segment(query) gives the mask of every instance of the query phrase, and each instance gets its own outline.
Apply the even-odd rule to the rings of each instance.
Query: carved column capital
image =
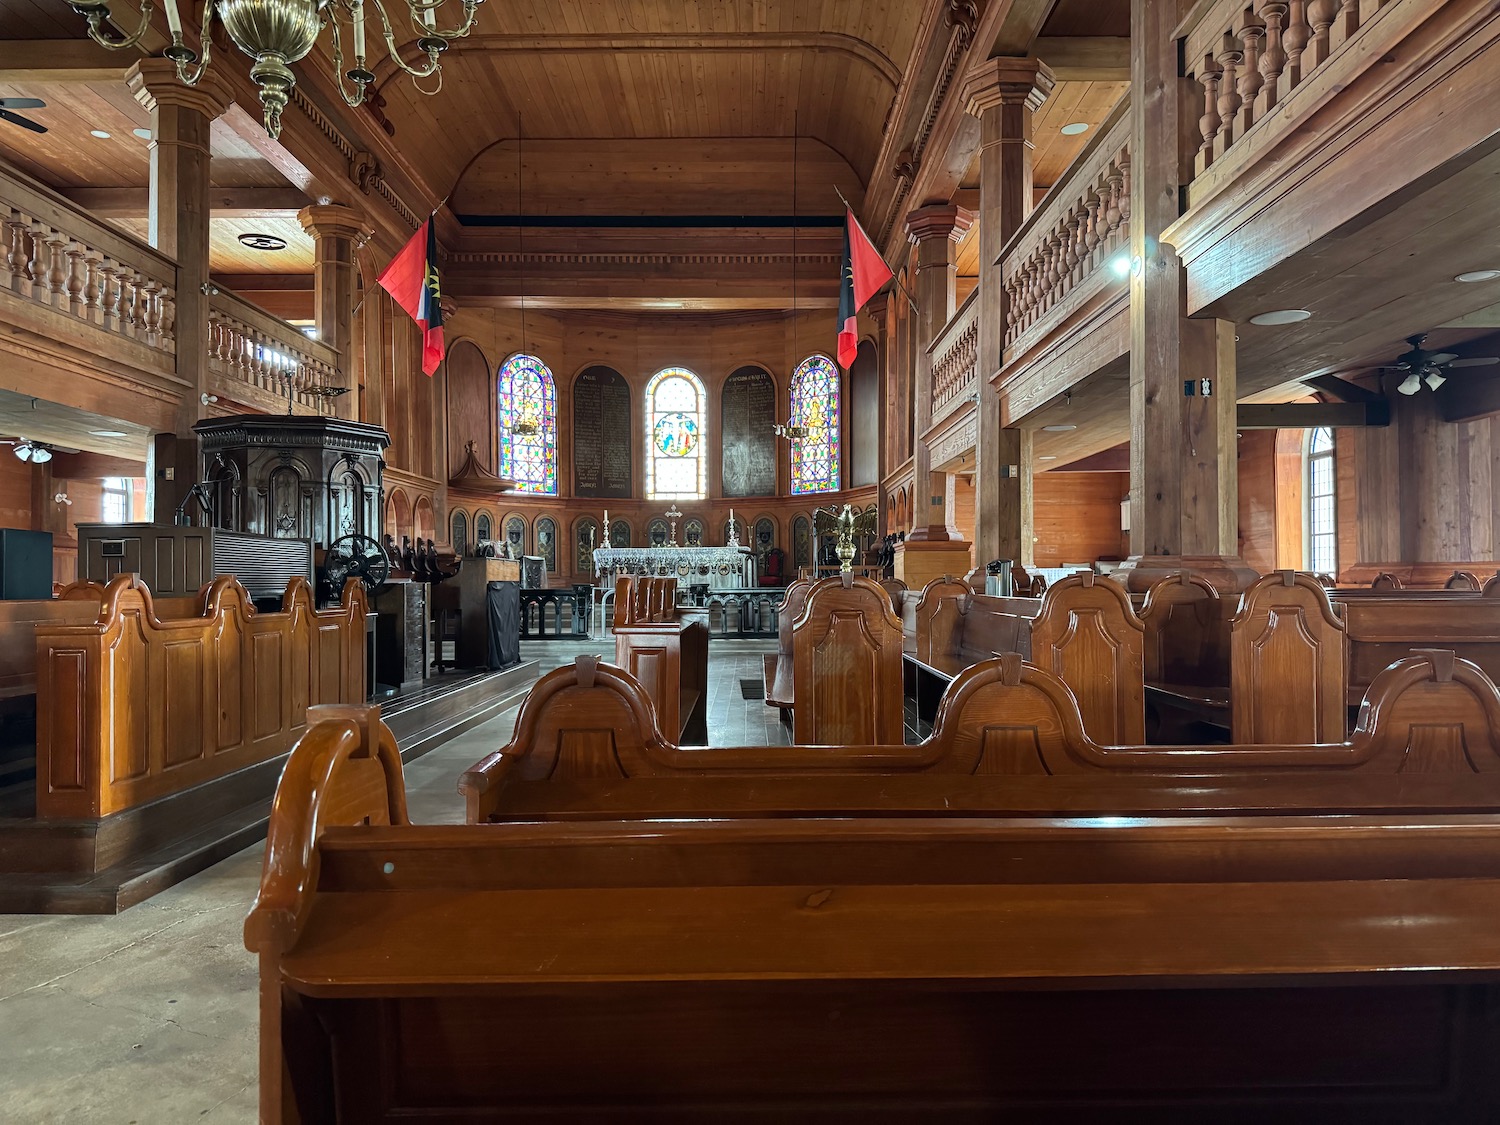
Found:
[[[1056,85],[1051,68],[1039,59],[1027,57],[998,57],[985,60],[970,69],[963,86],[962,96],[967,113],[980,118],[986,111],[1005,105],[1023,105],[1033,113],[1039,110]]]
[[[945,239],[955,242],[960,241],[973,222],[974,214],[970,209],[954,203],[935,203],[925,205],[908,213],[905,221],[908,234],[912,242],[918,244],[934,240]]]
[[[338,204],[313,204],[302,209],[297,215],[299,222],[307,233],[318,240],[340,238],[356,243],[373,236],[373,228],[365,216],[355,209]]]
[[[133,64],[126,73],[127,84],[137,102],[152,113],[163,106],[195,110],[211,121],[222,115],[234,100],[233,93],[226,83],[212,70],[205,73],[196,85],[188,86],[177,78],[174,64],[163,58],[145,58]]]

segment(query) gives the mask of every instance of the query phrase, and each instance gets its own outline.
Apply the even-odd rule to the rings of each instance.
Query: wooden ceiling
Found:
[[[386,118],[396,126],[396,143],[443,189],[455,184],[469,161],[496,141],[517,136],[558,139],[805,137],[820,141],[845,159],[862,180],[870,174],[889,108],[915,42],[923,5],[913,0],[896,3],[853,3],[835,0],[556,0],[545,5],[483,4],[474,34],[456,42],[444,57],[444,89],[431,99],[418,93],[405,75],[388,81],[389,62],[378,68]]]
[[[147,427],[0,389],[0,437],[29,439],[60,448],[85,450],[141,461],[145,460],[150,442],[150,433]],[[11,449],[0,445],[0,456],[11,456]]]

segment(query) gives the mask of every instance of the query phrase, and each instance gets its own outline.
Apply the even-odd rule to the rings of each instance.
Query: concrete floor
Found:
[[[0,916],[0,1122],[143,1125],[254,1123],[257,1109],[256,964],[242,943],[242,924],[258,885],[263,847],[257,844],[117,917]],[[761,745],[787,742],[786,730],[761,700],[743,700],[739,680],[762,678],[761,654],[773,650],[774,643],[715,640],[710,651],[709,732],[714,745]],[[513,708],[409,765],[405,772],[411,818],[418,823],[460,823],[464,811],[455,786],[460,772],[510,739],[517,714]],[[582,653],[609,653],[611,641],[528,642],[522,656],[541,661],[543,672]]]

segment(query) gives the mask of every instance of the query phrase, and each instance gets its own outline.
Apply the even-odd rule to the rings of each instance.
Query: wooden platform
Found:
[[[29,778],[0,792],[0,913],[116,914],[264,838],[273,793],[285,759],[284,755],[209,783],[99,821],[37,819],[34,815],[33,789]],[[428,679],[422,688],[384,702],[381,712],[400,739],[403,761],[411,761],[515,704],[537,679],[537,665],[533,660],[500,672],[453,673]]]

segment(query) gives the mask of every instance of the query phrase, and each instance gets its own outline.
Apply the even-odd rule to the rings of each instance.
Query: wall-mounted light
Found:
[[[219,402],[218,396],[206,393],[200,393],[200,404],[205,406]]]
[[[57,492],[54,497],[54,503],[58,504],[71,506],[74,502],[70,499],[65,492]]]

